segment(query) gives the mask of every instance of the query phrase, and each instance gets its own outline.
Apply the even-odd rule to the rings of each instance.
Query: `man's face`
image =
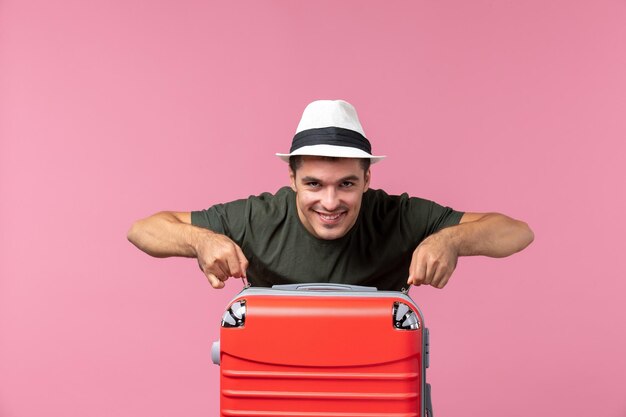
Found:
[[[296,199],[298,215],[303,225],[311,234],[320,239],[330,240],[339,238],[345,235],[356,222],[361,205],[363,193],[367,190],[369,185],[370,171],[365,172],[358,159],[350,158],[337,158],[332,160],[310,156],[305,156],[296,172],[290,171],[291,185],[296,193]]]

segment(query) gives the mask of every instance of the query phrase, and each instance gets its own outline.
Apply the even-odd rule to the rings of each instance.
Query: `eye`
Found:
[[[344,188],[349,188],[355,185],[354,182],[350,181],[345,181],[341,183],[341,187]]]
[[[306,186],[312,188],[316,188],[320,186],[319,182],[313,181],[309,181],[305,183]]]

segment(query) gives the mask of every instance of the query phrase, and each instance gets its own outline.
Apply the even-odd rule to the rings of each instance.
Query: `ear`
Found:
[[[296,175],[294,171],[290,168],[289,167],[290,184],[291,188],[295,191],[297,191],[296,186]]]
[[[371,176],[371,171],[369,168],[365,174],[365,181],[364,192],[368,190],[369,188]]]

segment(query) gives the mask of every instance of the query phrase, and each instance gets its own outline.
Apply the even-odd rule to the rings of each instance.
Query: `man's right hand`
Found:
[[[134,222],[127,236],[130,242],[149,255],[157,257],[166,257],[175,256],[194,257],[198,259],[198,263],[213,288],[224,288],[224,282],[230,277],[245,278],[248,262],[240,247],[228,237],[191,224],[191,212],[169,212],[157,213],[144,219]]]
[[[220,289],[225,286],[225,282],[229,277],[242,278],[246,278],[246,271],[248,267],[248,261],[240,247],[227,236],[208,231],[200,236],[195,244],[196,255],[200,269],[202,270],[213,288]]]

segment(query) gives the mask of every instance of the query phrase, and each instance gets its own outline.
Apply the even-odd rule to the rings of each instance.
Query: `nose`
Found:
[[[323,195],[321,201],[323,208],[329,212],[336,210],[339,206],[339,199],[336,191],[334,187],[328,187],[323,191]]]

